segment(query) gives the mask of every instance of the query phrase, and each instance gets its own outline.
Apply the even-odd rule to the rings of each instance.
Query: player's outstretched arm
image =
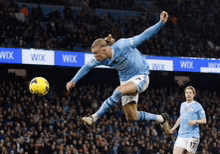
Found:
[[[173,134],[176,129],[180,124],[181,120],[181,117],[179,117],[174,125],[170,130],[170,134]]]
[[[154,25],[146,29],[145,31],[138,35],[133,37],[131,41],[131,45],[135,47],[139,46],[141,44],[145,41],[150,39],[152,37],[158,33],[158,32],[164,25],[167,22],[168,18],[168,13],[164,11],[160,14],[160,21]]]
[[[94,63],[94,59],[91,59],[89,62],[82,67],[80,69],[76,74],[71,80],[72,81],[69,81],[66,85],[66,86],[67,91],[71,91],[69,90],[73,88],[74,86],[75,88],[75,85],[77,82],[79,80],[84,76],[93,68],[99,64],[95,62]]]

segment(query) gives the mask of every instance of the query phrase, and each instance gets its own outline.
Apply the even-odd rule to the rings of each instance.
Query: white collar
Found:
[[[196,102],[194,101],[190,103],[186,102],[186,106],[188,106]]]

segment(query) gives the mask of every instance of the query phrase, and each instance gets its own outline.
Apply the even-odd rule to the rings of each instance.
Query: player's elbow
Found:
[[[207,119],[206,118],[202,118],[203,125],[204,124],[206,124],[207,123]]]

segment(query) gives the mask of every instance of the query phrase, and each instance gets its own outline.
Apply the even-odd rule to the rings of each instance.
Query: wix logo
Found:
[[[63,62],[68,63],[77,63],[77,55],[65,55],[67,54],[63,55],[62,54]]]
[[[32,61],[46,61],[45,58],[45,54],[31,54],[31,57]]]
[[[0,59],[14,60],[14,52],[6,51],[1,51],[0,54]]]

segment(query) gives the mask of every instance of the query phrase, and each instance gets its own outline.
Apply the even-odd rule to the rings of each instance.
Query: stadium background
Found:
[[[53,153],[112,153],[116,154],[133,153],[166,154],[171,153],[176,134],[169,136],[165,134],[157,124],[151,122],[137,123],[127,123],[120,105],[111,111],[105,116],[92,128],[85,127],[80,119],[84,116],[93,113],[99,107],[103,100],[110,96],[113,90],[119,83],[116,70],[99,68],[94,69],[79,82],[74,90],[69,95],[65,90],[65,85],[77,71],[79,67],[65,67],[41,65],[6,64],[1,61],[0,91],[0,147],[1,153]],[[26,1],[3,1],[1,7],[1,33],[0,42],[2,48],[11,48],[55,50],[73,52],[88,52],[91,42],[98,37],[103,37],[110,33],[117,37],[130,37],[158,21],[158,14],[162,9],[168,12],[171,19],[160,33],[150,41],[139,48],[145,55],[214,58],[219,58],[219,26],[219,0],[205,1],[190,1],[184,0],[176,2],[171,0],[151,1],[104,1],[99,2],[94,0],[88,1],[77,1],[73,3],[66,1]],[[219,124],[219,74],[213,73],[205,73],[162,71],[151,71],[151,82],[147,91],[141,94],[139,104],[139,109],[158,114],[168,112],[171,117],[171,126],[179,115],[179,107],[184,98],[183,89],[188,85],[194,86],[197,91],[196,100],[202,104],[206,112],[208,121],[206,125],[201,126],[201,141],[197,153],[211,154],[220,153]],[[49,81],[51,89],[48,95],[44,97],[32,96],[28,90],[28,85],[31,79],[37,76],[43,76]],[[29,13],[27,17],[17,16],[26,4]],[[63,13],[64,7],[69,5],[76,13],[73,17],[71,13]],[[69,25],[75,31],[69,31],[64,25]],[[32,10],[41,3],[38,12]],[[88,12],[98,14],[89,18]],[[74,35],[74,37],[69,37],[67,31]],[[111,19],[113,14],[118,19]],[[59,31],[61,29],[66,31]]]

